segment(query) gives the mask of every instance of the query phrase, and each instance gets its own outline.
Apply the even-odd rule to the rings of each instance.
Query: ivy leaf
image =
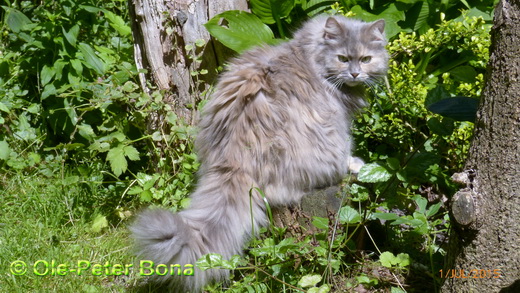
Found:
[[[265,43],[272,43],[274,36],[270,28],[266,25],[256,16],[247,12],[235,10],[231,10],[219,14],[215,16],[204,25],[211,35],[227,47],[239,53],[254,46],[255,46]]]
[[[109,150],[106,158],[109,162],[112,170],[116,176],[120,176],[121,174],[127,170],[128,164],[124,154],[125,154],[124,148],[124,144],[119,144],[118,146]]]
[[[370,183],[385,182],[390,179],[392,175],[386,168],[382,166],[377,163],[368,163],[370,164],[365,164],[360,170],[359,174],[358,175],[358,180],[361,182]]]

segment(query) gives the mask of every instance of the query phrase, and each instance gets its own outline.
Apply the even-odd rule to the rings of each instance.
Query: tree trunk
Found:
[[[217,1],[203,0],[129,0],[134,40],[135,59],[138,69],[146,69],[147,73],[140,73],[141,88],[150,93],[150,85],[164,91],[164,100],[171,104],[178,117],[189,123],[193,123],[195,116],[193,111],[202,94],[216,78],[216,70],[230,54],[222,45],[210,39],[210,35],[203,25],[210,19],[217,14],[230,9],[247,10],[247,0],[221,0]],[[151,128],[157,128],[162,119],[156,116],[151,122]],[[207,70],[207,74],[200,74],[201,69]],[[204,45],[195,45],[202,40]],[[188,44],[193,49],[187,48]]]
[[[481,98],[481,103],[477,116],[475,135],[465,172],[456,174],[458,181],[467,185],[454,195],[451,206],[453,228],[448,254],[447,268],[438,273],[445,279],[442,292],[520,292],[520,164],[520,0],[502,0],[495,10],[494,26],[492,30],[492,41],[487,83]]]

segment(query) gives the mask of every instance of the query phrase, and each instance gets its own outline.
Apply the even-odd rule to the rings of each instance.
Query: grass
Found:
[[[0,218],[0,292],[125,292],[137,282],[135,272],[129,270],[128,276],[118,270],[116,264],[131,264],[133,260],[129,250],[130,246],[129,236],[124,222],[120,220],[114,225],[106,225],[97,214],[102,211],[102,205],[93,206],[101,192],[95,192],[84,182],[66,177],[62,179],[55,176],[49,177],[39,174],[28,175],[17,174],[2,177],[0,204],[1,209]],[[16,260],[26,263],[27,273],[14,276],[11,270],[22,269],[13,264]],[[117,270],[107,271],[104,266],[108,263]],[[88,263],[91,267],[80,272],[75,271],[79,267],[86,268]]]

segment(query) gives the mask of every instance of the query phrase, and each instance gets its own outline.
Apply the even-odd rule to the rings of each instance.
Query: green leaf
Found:
[[[473,83],[476,81],[477,71],[471,66],[459,66],[449,71],[450,75],[451,75],[457,80],[467,83]]]
[[[120,176],[121,174],[127,170],[128,164],[126,159],[124,155],[124,144],[119,144],[118,146],[109,150],[106,158],[109,162],[112,170],[116,176]]]
[[[11,149],[8,143],[9,142],[4,141],[0,141],[0,160],[6,160],[10,157]]]
[[[417,211],[423,213],[426,211],[426,207],[428,202],[427,199],[419,195],[415,195],[413,198],[416,203],[418,208]]]
[[[426,213],[426,217],[429,218],[435,215],[436,215],[439,210],[441,206],[441,202],[434,204],[428,209]]]
[[[410,4],[416,4],[406,11],[406,22],[411,25],[413,30],[423,34],[429,27],[427,21],[430,15],[430,9],[428,1],[414,1]]]
[[[140,200],[144,202],[151,202],[151,201],[153,197],[152,192],[149,190],[143,190],[139,195]]]
[[[41,104],[36,103],[32,103],[28,108],[27,106],[27,112],[34,114],[40,113],[42,111],[41,108],[42,110]]]
[[[427,109],[430,105],[431,105],[441,100],[451,98],[451,94],[443,87],[439,85],[433,89],[429,91],[428,91],[426,99],[424,104]]]
[[[42,86],[44,86],[48,84],[51,81],[55,74],[56,73],[54,68],[46,65],[44,65],[40,73],[40,82]]]
[[[205,255],[198,260],[196,262],[196,266],[203,271],[208,269],[220,267],[222,264],[223,259],[221,255],[214,253],[210,253]]]
[[[442,119],[442,121],[436,117],[431,117],[427,122],[428,128],[434,133],[443,136],[448,136],[452,134],[454,130],[454,124],[453,120],[449,119]]]
[[[397,214],[393,213],[373,213],[372,216],[378,219],[385,220],[395,220],[399,218],[400,218]]]
[[[255,15],[259,17],[261,21],[267,24],[273,24],[277,22],[275,20],[287,17],[295,6],[295,0],[250,0],[251,10]]]
[[[125,146],[123,149],[125,156],[129,158],[130,160],[135,161],[140,160],[139,153],[133,146],[127,145],[129,146]]]
[[[105,216],[98,214],[94,219],[92,223],[91,228],[92,232],[98,233],[104,228],[108,227],[108,222]]]
[[[350,187],[350,192],[352,196],[352,201],[365,201],[369,199],[369,194],[370,196],[368,189],[362,186],[355,183],[352,183]]]
[[[345,206],[340,209],[339,219],[342,224],[356,224],[361,222],[361,217],[358,211],[355,209],[349,206]]]
[[[328,222],[328,218],[314,216],[313,219],[312,224],[316,227],[320,229],[327,229],[329,224]]]
[[[361,182],[370,183],[385,182],[390,179],[392,175],[386,168],[382,166],[377,163],[368,163],[370,164],[365,164],[360,170],[359,174],[358,175],[358,180]]]
[[[397,259],[393,253],[386,251],[382,253],[381,252],[380,259],[381,265],[385,267],[390,268],[397,263]]]
[[[64,35],[66,39],[71,45],[75,47],[77,42],[77,37],[79,33],[80,28],[79,25],[76,24],[67,32],[63,26],[62,29]]]
[[[385,32],[387,37],[390,38],[396,35],[401,32],[401,28],[398,24],[399,21],[405,20],[405,13],[397,8],[395,4],[390,4],[387,9],[376,15],[368,12],[359,5],[354,6],[351,10],[355,15],[363,20],[368,22],[377,20],[381,19],[385,19]]]
[[[0,111],[2,111],[8,113],[10,112],[10,110],[7,105],[2,102],[0,102]]]
[[[298,285],[303,288],[312,287],[313,287],[321,281],[322,279],[321,275],[315,274],[313,275],[306,275],[301,278],[298,282]]]
[[[43,100],[44,100],[49,97],[49,96],[54,95],[58,92],[57,91],[54,85],[55,84],[47,84],[44,88],[41,95],[40,99]]]
[[[458,96],[460,97],[456,97],[445,99],[443,99],[428,106],[427,109],[434,113],[439,114],[445,117],[451,118],[458,121],[463,121],[474,122],[476,118],[476,114],[478,109],[479,101],[478,99],[466,97],[462,97]]]
[[[114,28],[116,30],[123,36],[129,36],[131,33],[131,29],[127,24],[122,17],[111,12],[107,10],[103,10],[104,13],[106,17],[109,21],[110,26]]]
[[[13,32],[18,33],[23,30],[27,25],[32,24],[32,21],[24,14],[18,10],[5,6],[0,6],[6,11],[5,22],[7,25]]]
[[[78,59],[72,59],[71,58],[70,63],[76,72],[78,76],[81,76],[83,71],[83,67],[80,60]]]
[[[269,43],[273,41],[274,36],[270,28],[266,25],[256,16],[247,12],[235,10],[230,10],[217,15],[210,20],[205,25],[206,29],[210,32],[210,34],[227,47],[239,53],[254,46],[260,45],[264,43]]]
[[[330,285],[326,284],[324,284],[319,287],[313,287],[308,290],[307,293],[326,293],[330,292],[331,288]]]
[[[95,54],[95,52],[91,46],[87,44],[83,43],[79,43],[78,47],[84,59],[84,64],[88,67],[96,71],[99,75],[103,75],[106,71],[105,67],[105,63]]]
[[[401,253],[396,256],[392,253],[387,251],[383,252],[380,256],[380,261],[382,265],[386,267],[391,268],[396,266],[400,268],[404,268],[410,265],[410,259],[409,255],[405,253]]]
[[[82,124],[77,126],[78,128],[78,133],[84,138],[90,141],[94,140],[95,134],[93,129],[90,125],[83,123]]]
[[[331,3],[334,1],[326,0],[309,0],[307,1],[302,1],[301,6],[308,16],[313,16],[322,12],[325,10],[330,9]]]
[[[440,158],[437,154],[430,152],[423,152],[421,153],[417,153],[412,156],[409,160],[407,165],[405,168],[406,174],[410,175],[419,176],[423,175],[430,166],[440,163]]]

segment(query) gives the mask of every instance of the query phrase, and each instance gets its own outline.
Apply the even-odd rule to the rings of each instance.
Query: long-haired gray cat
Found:
[[[316,187],[338,183],[349,171],[357,172],[362,164],[362,160],[351,157],[351,141],[350,130],[352,114],[364,105],[364,86],[386,75],[388,59],[383,20],[368,23],[339,16],[320,16],[309,21],[295,33],[293,40],[277,46],[263,46],[247,52],[230,62],[226,72],[222,75],[212,99],[204,107],[195,144],[201,164],[197,188],[191,196],[191,207],[175,214],[165,210],[153,209],[142,212],[131,228],[142,259],[150,260],[157,264],[193,264],[205,253],[218,253],[227,258],[240,253],[254,230],[267,223],[265,212],[265,200],[272,206],[298,202],[304,194]],[[159,281],[170,282],[172,290],[180,292],[199,292],[207,282],[224,280],[229,274],[228,270],[214,269],[203,271],[196,269],[193,276],[172,276]],[[266,200],[255,192],[249,193],[255,186],[264,191]]]

